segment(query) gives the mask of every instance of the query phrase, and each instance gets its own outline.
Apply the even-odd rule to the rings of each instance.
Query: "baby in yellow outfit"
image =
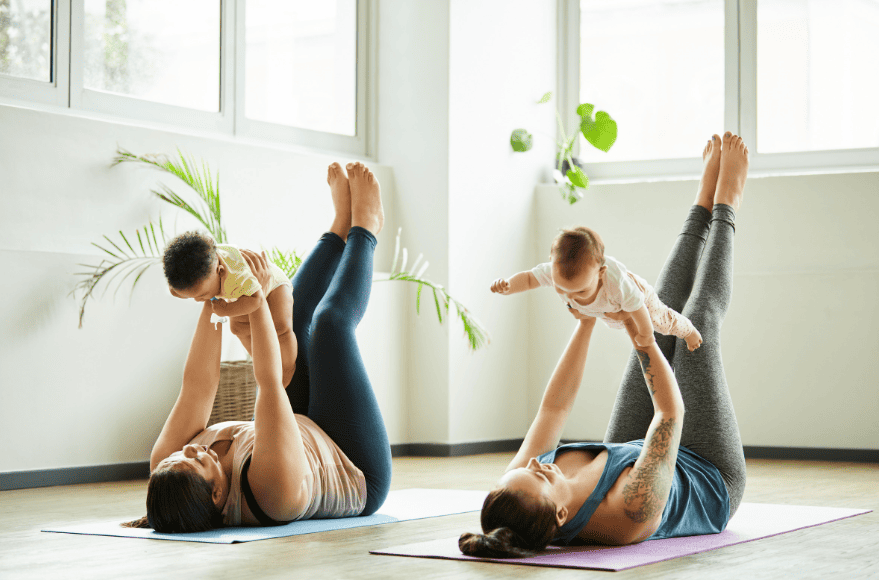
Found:
[[[289,384],[296,366],[297,344],[292,329],[292,310],[293,302],[291,282],[279,267],[269,261],[270,278],[266,286],[262,286],[252,272],[240,250],[236,246],[216,244],[209,235],[194,230],[180,235],[170,241],[163,254],[164,271],[172,295],[185,299],[194,299],[199,302],[210,301],[215,314],[222,317],[230,317],[230,329],[241,341],[246,350],[252,355],[250,326],[248,315],[260,307],[263,301],[267,302],[279,339],[282,361],[282,378],[284,386]]]

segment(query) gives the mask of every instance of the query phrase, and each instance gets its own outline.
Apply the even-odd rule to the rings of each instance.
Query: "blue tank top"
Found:
[[[661,526],[647,539],[655,539],[719,533],[724,530],[729,519],[729,495],[718,469],[708,461],[684,447],[679,448],[669,499],[662,514]],[[635,463],[643,447],[644,439],[625,443],[575,443],[564,445],[537,458],[540,463],[553,463],[558,455],[574,449],[607,450],[607,462],[596,487],[574,517],[562,526],[552,543],[567,545],[571,543],[588,523],[599,505],[625,468]]]

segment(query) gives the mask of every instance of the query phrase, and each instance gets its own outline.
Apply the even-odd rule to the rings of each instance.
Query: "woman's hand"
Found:
[[[267,288],[271,280],[271,272],[268,265],[268,260],[264,251],[260,254],[250,250],[244,249],[240,249],[241,253],[257,280],[263,288]]]
[[[568,310],[574,318],[582,322],[594,324],[596,320],[595,317],[584,314],[578,310],[574,308],[569,305],[567,305]]]

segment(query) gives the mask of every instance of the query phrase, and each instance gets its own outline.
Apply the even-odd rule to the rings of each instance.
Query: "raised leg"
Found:
[[[682,311],[692,289],[700,259],[709,230],[712,213],[706,205],[714,202],[712,184],[716,184],[721,154],[720,140],[716,135],[708,143],[703,152],[703,175],[694,205],[690,209],[682,229],[653,289],[661,302],[678,312]],[[654,414],[653,404],[647,389],[638,357],[633,350],[626,366],[605,436],[604,441],[618,443],[644,438]],[[671,363],[675,350],[676,337],[656,334],[656,341],[665,358]]]
[[[681,444],[708,460],[717,467],[723,477],[730,495],[730,513],[734,515],[743,494],[746,480],[745,463],[739,430],[723,367],[720,340],[721,327],[731,300],[733,267],[733,246],[736,214],[733,205],[740,206],[748,167],[747,149],[738,137],[728,133],[724,138],[724,154],[720,175],[727,178],[719,180],[710,234],[697,275],[693,292],[683,312],[702,331],[703,345],[692,354],[679,348],[672,361],[686,408]]]
[[[338,163],[332,163],[328,168],[328,181],[335,210],[334,218],[329,231],[322,236],[311,252],[303,261],[292,280],[293,309],[292,329],[296,339],[298,351],[294,374],[286,389],[294,413],[306,414],[308,409],[309,391],[308,345],[314,311],[326,292],[333,278],[345,247],[345,241],[351,221],[351,201],[348,180]]]
[[[366,310],[372,286],[373,260],[376,239],[372,231],[358,225],[358,221],[380,230],[382,219],[364,210],[358,215],[358,210],[369,204],[374,212],[381,212],[380,199],[377,207],[373,200],[359,200],[358,196],[380,196],[379,184],[368,170],[351,172],[351,177],[352,203],[355,224],[349,231],[347,244],[331,284],[313,315],[308,353],[311,387],[308,416],[323,429],[365,475],[367,488],[367,503],[362,515],[374,513],[383,503],[390,487],[391,469],[391,453],[385,426],[356,340],[355,331]]]

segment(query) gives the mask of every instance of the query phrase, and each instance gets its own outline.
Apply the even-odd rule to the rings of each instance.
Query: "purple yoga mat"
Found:
[[[508,559],[475,558],[463,555],[458,548],[458,536],[436,540],[371,551],[372,554],[480,561],[538,566],[591,569],[617,571],[698,553],[736,544],[760,539],[867,513],[873,510],[789,505],[742,503],[724,532],[719,534],[652,540],[633,545],[616,547],[598,546],[574,547],[551,547],[541,554],[530,558]]]

